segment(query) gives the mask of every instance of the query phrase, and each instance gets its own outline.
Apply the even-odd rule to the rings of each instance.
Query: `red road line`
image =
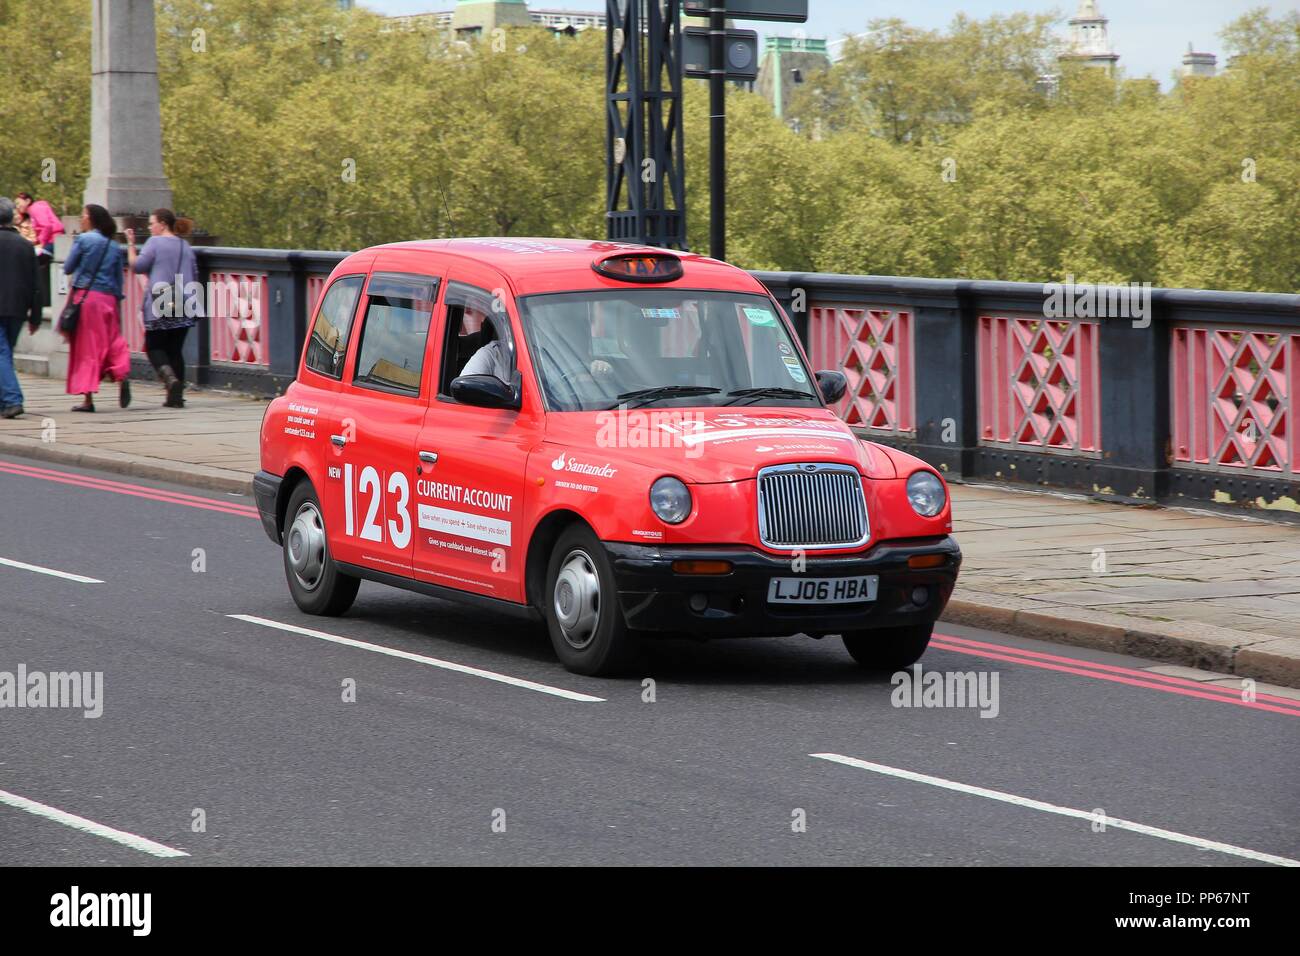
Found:
[[[1093,662],[1016,647],[985,642],[948,635],[934,634],[935,637],[967,647],[987,649],[1042,660],[1064,663],[1096,670],[1139,677],[1140,679],[1206,690],[1233,697],[1240,697],[1240,689],[1230,688],[1170,675],[1156,674],[1144,670]],[[1256,699],[1279,703],[1291,707],[1300,707],[1300,701],[1268,694],[1258,694]]]
[[[210,504],[214,499],[169,490],[149,488],[130,483],[120,482],[95,476],[78,474],[55,469],[48,469],[20,463],[0,462],[0,468],[7,470],[28,472],[40,476],[50,476],[72,478],[101,485],[146,490],[171,496],[177,498]],[[252,508],[252,506],[229,502],[233,506]]]
[[[0,463],[0,471],[22,476],[96,490],[106,491],[245,517],[259,517],[257,509],[251,506],[153,489],[141,486],[43,469],[32,469],[25,466],[12,466],[7,463]]]
[[[1300,717],[1300,708],[1280,707],[1265,703],[1242,701],[1240,697],[1230,698],[1196,689],[1177,687],[1076,667],[1070,667],[987,651],[968,648],[946,643],[941,640],[931,642],[930,647],[975,656],[998,660],[1101,680],[1244,707]]]

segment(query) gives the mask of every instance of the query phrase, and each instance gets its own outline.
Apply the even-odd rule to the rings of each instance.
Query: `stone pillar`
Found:
[[[153,208],[172,205],[172,194],[163,170],[159,88],[155,27],[154,0],[91,0],[93,11],[92,55],[91,168],[83,201],[103,205],[113,216],[147,215]]]

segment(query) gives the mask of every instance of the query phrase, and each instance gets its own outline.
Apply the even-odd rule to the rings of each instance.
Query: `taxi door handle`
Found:
[[[347,438],[343,435],[331,435],[330,440],[334,445],[341,448],[345,446],[347,442]]]
[[[418,456],[421,462],[432,465],[437,463],[438,459],[438,455],[436,453],[428,451],[420,451]]]

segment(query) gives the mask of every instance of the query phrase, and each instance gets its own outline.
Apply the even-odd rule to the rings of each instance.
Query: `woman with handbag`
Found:
[[[102,379],[108,377],[120,383],[120,406],[126,408],[131,400],[129,381],[130,361],[129,349],[122,336],[118,305],[122,292],[125,265],[121,248],[112,240],[117,224],[104,207],[90,203],[82,210],[81,229],[64,264],[64,272],[74,277],[67,301],[58,320],[58,331],[64,335],[70,346],[67,393],[84,395],[84,404],[72,407],[73,412],[95,412],[94,396]]]
[[[197,282],[197,261],[193,250],[183,237],[188,234],[188,220],[179,220],[169,208],[158,208],[150,215],[148,225],[150,237],[137,254],[134,230],[126,229],[128,261],[132,273],[149,275],[148,293],[141,301],[141,318],[145,331],[145,349],[151,363],[168,392],[164,407],[183,408],[185,375],[183,345],[188,332],[201,314],[200,302],[187,297],[186,290],[194,288]]]

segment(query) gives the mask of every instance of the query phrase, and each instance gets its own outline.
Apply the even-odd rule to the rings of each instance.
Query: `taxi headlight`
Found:
[[[690,514],[692,507],[691,495],[686,485],[679,479],[669,476],[665,476],[656,480],[651,487],[649,497],[652,509],[659,518],[669,524],[678,524],[685,520]]]
[[[934,517],[942,511],[946,503],[946,492],[940,479],[929,471],[918,471],[908,479],[907,488],[908,497],[912,507],[917,514],[926,517]]]

